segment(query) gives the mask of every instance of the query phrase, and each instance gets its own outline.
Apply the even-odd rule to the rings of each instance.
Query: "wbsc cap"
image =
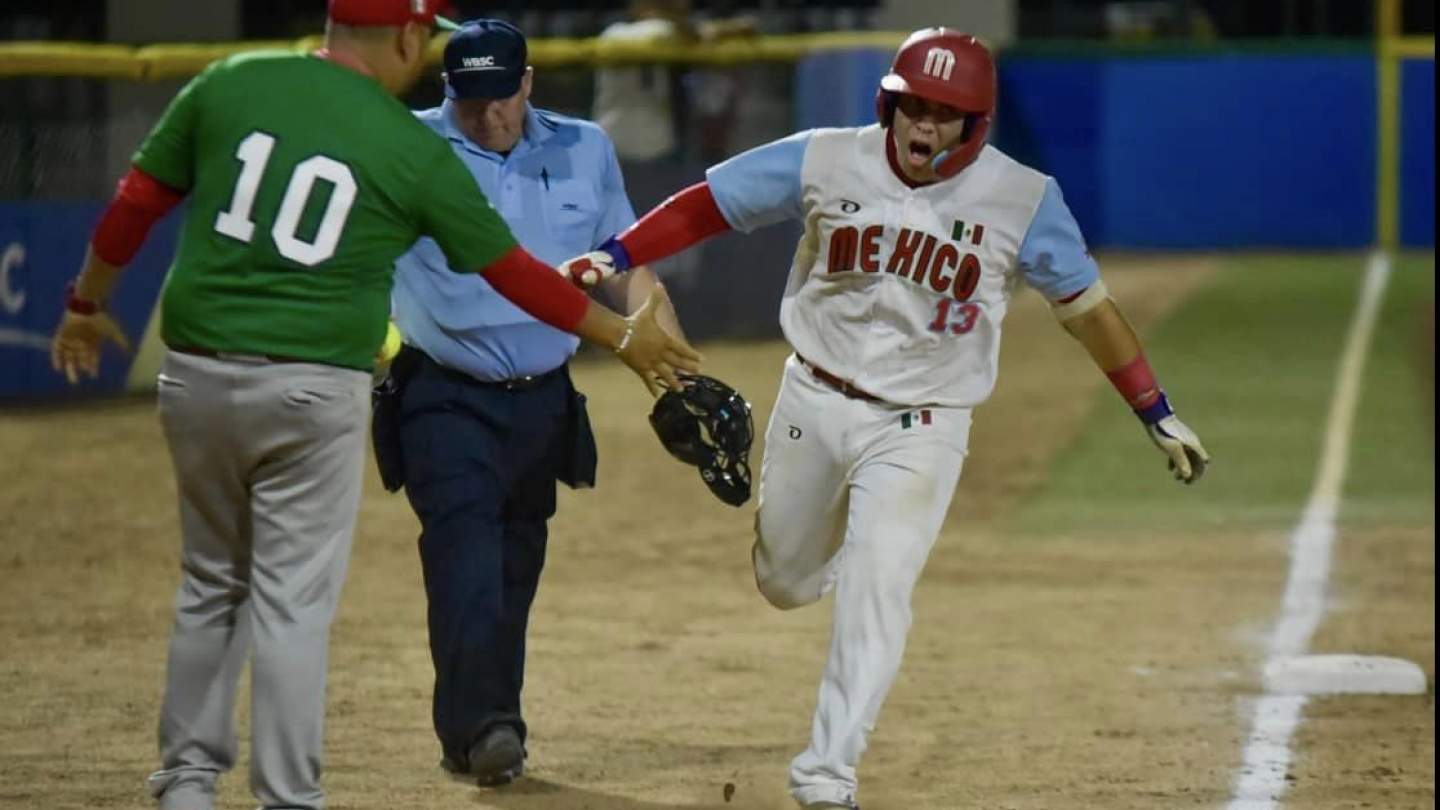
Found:
[[[438,15],[439,8],[444,4],[444,0],[328,0],[328,16],[333,22],[361,27],[372,26],[402,26],[410,22],[416,22],[428,26],[432,25],[447,30],[455,30],[459,27],[453,22]]]
[[[444,50],[445,95],[451,99],[497,99],[511,97],[517,93],[526,70],[528,58],[526,39],[519,29],[503,20],[481,19],[465,23],[452,35]]]

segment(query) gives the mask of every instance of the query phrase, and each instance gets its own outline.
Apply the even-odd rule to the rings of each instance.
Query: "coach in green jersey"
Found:
[[[329,629],[343,582],[361,490],[372,360],[385,332],[394,260],[422,235],[433,236],[454,268],[481,272],[494,288],[537,319],[613,349],[654,390],[699,363],[693,348],[664,334],[654,318],[664,292],[657,292],[628,320],[600,306],[521,248],[448,146],[393,97],[419,78],[438,0],[331,0],[325,49],[315,54],[259,53],[218,61],[183,89],[144,142],[95,231],[81,274],[70,288],[52,347],[52,363],[72,380],[97,373],[102,343],[127,341],[104,307],[122,267],[132,259],[152,224],[186,196],[191,204],[162,300],[162,337],[168,348],[157,383],[160,414],[181,501],[182,567],[159,733],[161,766],[148,783],[162,810],[210,810],[219,777],[235,765],[238,750],[234,719],[236,682],[247,657],[252,661],[251,788],[263,809],[320,810],[322,734]]]

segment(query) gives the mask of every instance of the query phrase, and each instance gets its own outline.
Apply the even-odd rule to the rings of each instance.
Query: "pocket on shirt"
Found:
[[[591,249],[594,245],[596,237],[595,231],[600,220],[600,213],[596,199],[592,194],[569,191],[555,194],[549,208],[548,213],[554,236],[562,245],[584,245],[574,251],[581,254]]]

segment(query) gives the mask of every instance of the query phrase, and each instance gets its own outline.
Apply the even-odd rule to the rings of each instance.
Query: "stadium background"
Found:
[[[937,21],[972,29],[999,48],[1001,95],[995,143],[1057,178],[1172,394],[1218,459],[1212,476],[1190,491],[1169,486],[1140,431],[1029,292],[1010,315],[996,397],[981,409],[959,495],[919,594],[910,655],[865,764],[867,808],[1157,808],[1226,805],[1264,661],[1258,640],[1277,613],[1286,578],[1287,540],[1313,483],[1344,343],[1367,263],[1378,254],[1394,267],[1367,362],[1351,441],[1328,609],[1313,649],[1406,657],[1434,677],[1434,4],[1420,2],[1020,0],[694,3],[696,19],[753,14],[761,37],[710,47],[614,52],[592,37],[623,13],[619,2],[454,3],[458,16],[508,16],[530,33],[538,105],[590,118],[597,65],[645,64],[677,89],[679,152],[664,165],[627,165],[626,179],[638,211],[699,176],[710,160],[804,127],[869,122],[875,83],[905,31]],[[173,488],[148,393],[156,354],[152,308],[172,249],[177,217],[162,224],[124,280],[115,308],[130,334],[153,337],[134,359],[109,354],[101,379],[72,391],[49,368],[43,348],[94,221],[134,147],[183,80],[215,55],[263,43],[309,48],[324,16],[322,0],[9,0],[0,11],[0,683],[0,807],[137,807],[150,761],[176,547]],[[768,807],[785,761],[802,738],[826,629],[823,610],[775,615],[752,593],[746,551],[749,516],[714,503],[649,437],[643,395],[621,369],[581,362],[576,376],[592,400],[603,458],[598,493],[563,493],[552,563],[537,606],[531,700],[540,734],[531,786],[481,797],[479,806],[536,810]],[[408,508],[380,491],[371,475],[333,658],[329,785],[339,807],[452,806],[475,798],[438,778],[428,753],[423,609]],[[1294,745],[1286,807],[1434,808],[1434,685],[1422,696],[1325,698],[1312,703]],[[781,225],[748,237],[727,236],[661,266],[686,326],[710,357],[708,370],[743,390],[764,424],[783,355],[774,317],[796,231]],[[739,86],[732,125],[718,142],[700,114],[706,72]],[[440,98],[433,74],[406,101],[424,107]],[[228,779],[223,807],[244,807],[243,776]],[[739,786],[735,805],[720,802],[725,781]]]

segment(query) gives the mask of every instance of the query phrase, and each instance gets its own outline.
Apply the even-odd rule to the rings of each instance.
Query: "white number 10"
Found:
[[[290,178],[271,232],[277,251],[286,258],[311,268],[333,257],[357,192],[357,183],[348,165],[322,155],[316,155],[297,164]],[[256,131],[242,140],[235,155],[242,165],[229,208],[216,216],[215,231],[248,244],[253,238],[255,226],[251,216],[261,179],[276,142],[274,136]],[[300,219],[318,180],[325,180],[334,186],[312,243],[297,236]]]

